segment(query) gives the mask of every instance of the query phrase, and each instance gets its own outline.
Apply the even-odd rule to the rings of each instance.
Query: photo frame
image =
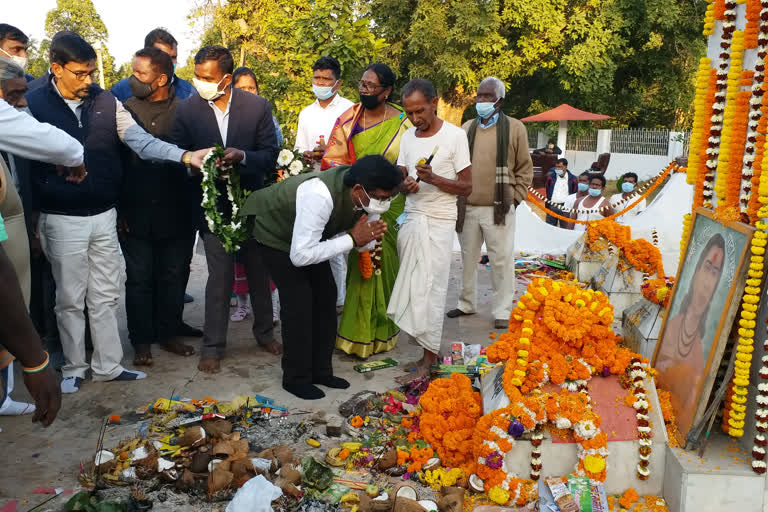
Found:
[[[678,421],[679,445],[684,447],[686,435],[703,416],[732,327],[737,314],[745,284],[750,254],[750,243],[755,228],[739,222],[723,224],[714,219],[712,210],[699,207],[695,211],[683,259],[678,269],[676,281],[654,353],[652,364],[658,373],[657,380],[658,387],[671,393],[672,404]]]

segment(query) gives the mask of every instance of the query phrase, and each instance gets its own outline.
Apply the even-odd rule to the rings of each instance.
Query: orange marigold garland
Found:
[[[746,0],[746,9],[745,16],[746,20],[745,35],[745,49],[754,49],[758,47],[758,40],[761,4],[761,0]]]
[[[455,373],[449,378],[437,379],[432,382],[426,392],[419,398],[422,411],[419,423],[421,437],[435,450],[443,463],[462,470],[467,474],[473,473],[475,465],[471,440],[478,419],[482,414],[482,405],[480,394],[473,390],[470,379],[464,375]]]
[[[373,267],[371,255],[370,251],[363,251],[358,253],[358,264],[361,275],[365,280],[370,279],[373,275]]]

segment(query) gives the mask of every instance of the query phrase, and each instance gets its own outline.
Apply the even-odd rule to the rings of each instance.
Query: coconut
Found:
[[[292,466],[288,465],[280,469],[280,478],[281,478],[291,483],[296,484],[302,481],[301,473]]]
[[[463,509],[464,499],[463,489],[461,489],[461,494],[454,493],[445,495],[439,499],[437,505],[439,512],[462,512]]]
[[[428,512],[433,512],[431,511],[437,512],[438,508],[437,504],[433,501],[429,500],[421,500],[416,503],[422,507]]]
[[[472,474],[469,478],[469,488],[473,491],[477,493],[484,493],[484,483],[482,479],[478,476],[476,474]]]
[[[424,507],[420,503],[413,499],[401,497],[395,497],[393,512],[430,512]]]
[[[198,426],[194,426],[185,430],[184,434],[178,438],[178,444],[182,446],[196,447],[201,445],[205,443],[206,439],[206,432],[202,427]]]
[[[208,453],[202,452],[196,452],[192,457],[191,462],[189,466],[189,470],[194,473],[203,473],[207,471],[208,464],[211,462],[211,457]]]
[[[424,464],[423,469],[425,471],[429,470],[430,471],[435,469],[439,467],[440,465],[440,459],[436,457],[432,457]]]
[[[414,487],[406,483],[402,483],[395,487],[394,491],[394,495],[396,499],[401,498],[405,498],[410,499],[415,501],[418,499],[416,491]]]
[[[217,492],[228,488],[232,482],[234,475],[230,472],[220,468],[221,467],[216,467],[209,475],[207,484],[209,496],[211,496]]]
[[[392,448],[385,453],[378,461],[378,466],[380,470],[386,470],[391,468],[397,465],[397,453],[396,449]]]

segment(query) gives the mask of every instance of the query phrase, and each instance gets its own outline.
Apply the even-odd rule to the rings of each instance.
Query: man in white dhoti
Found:
[[[456,196],[468,196],[472,191],[471,162],[467,136],[462,129],[437,117],[438,100],[434,86],[426,79],[413,79],[402,89],[403,107],[414,126],[402,135],[398,164],[407,176],[401,188],[407,196],[404,214],[399,218],[398,251],[400,262],[399,270],[387,311],[388,316],[423,347],[424,354],[421,360],[404,368],[411,373],[398,379],[402,383],[428,375],[430,365],[437,363],[437,355],[440,350],[457,210]]]

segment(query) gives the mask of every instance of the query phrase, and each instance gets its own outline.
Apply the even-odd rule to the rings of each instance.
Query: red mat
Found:
[[[624,403],[624,397],[629,392],[620,385],[616,376],[612,375],[606,378],[600,377],[594,377],[589,381],[588,386],[592,407],[601,419],[601,431],[606,432],[609,442],[622,441],[633,441],[638,439],[636,411]],[[556,443],[571,443],[575,442],[570,431],[567,437],[563,438],[553,433],[552,440]],[[558,392],[559,387],[549,384],[543,388],[545,392]]]

